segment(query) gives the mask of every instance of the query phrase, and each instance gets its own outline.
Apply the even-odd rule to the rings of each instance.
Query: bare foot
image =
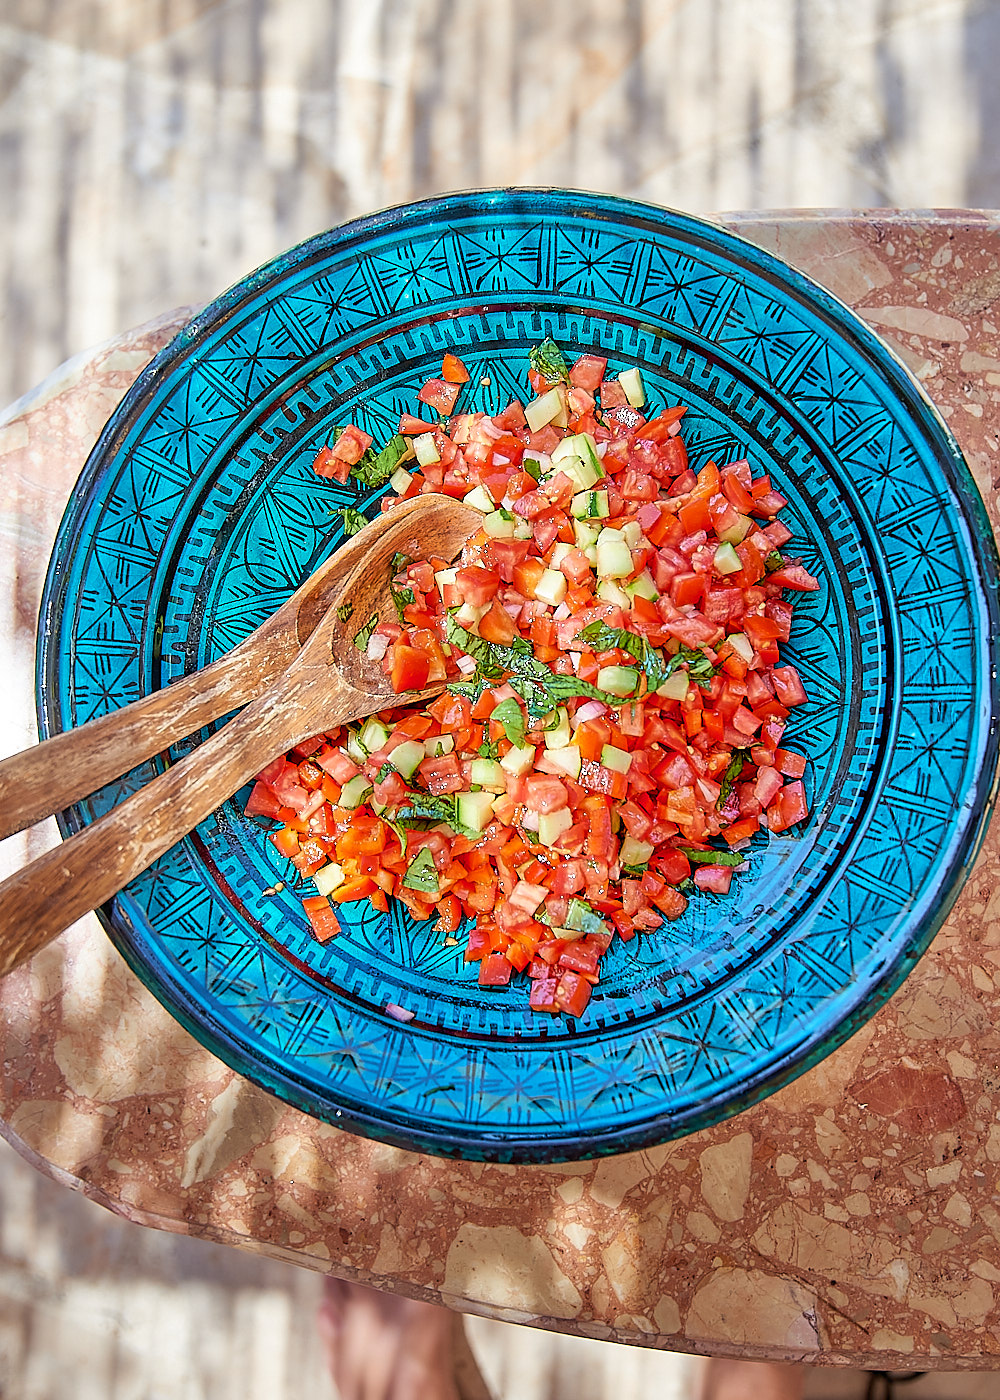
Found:
[[[459,1400],[454,1378],[453,1315],[446,1309],[327,1277],[317,1323],[340,1400]]]
[[[802,1400],[804,1380],[802,1368],[794,1364],[755,1362],[721,1358],[711,1358],[704,1369],[700,1400]]]

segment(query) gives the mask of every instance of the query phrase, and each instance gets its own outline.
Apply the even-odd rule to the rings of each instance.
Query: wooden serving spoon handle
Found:
[[[0,884],[0,976],[7,974],[50,942],[78,918],[104,904],[194,828],[265,765],[319,728],[333,727],[365,711],[357,691],[345,684],[331,665],[318,705],[315,678],[305,674],[279,698],[270,693],[256,700],[197,749],[107,813]],[[371,710],[386,704],[385,696],[372,698]]]
[[[0,761],[0,839],[11,835],[76,802],[181,739],[232,710],[240,709],[260,691],[260,674],[253,651],[237,655],[238,648],[207,667],[79,727],[66,730],[41,743]],[[294,647],[284,664],[293,660]]]

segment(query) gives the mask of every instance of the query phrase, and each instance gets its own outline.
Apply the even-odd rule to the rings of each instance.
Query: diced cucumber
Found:
[[[316,872],[313,878],[318,894],[328,896],[335,890],[345,883],[346,877],[344,872],[339,864],[331,862]]]
[[[532,770],[536,759],[536,749],[534,745],[529,744],[522,746],[513,746],[499,762],[501,767],[512,776],[523,776]]]
[[[597,574],[603,578],[625,578],[633,572],[634,566],[631,552],[623,540],[610,540],[606,542],[599,540],[597,546]]]
[[[500,794],[506,790],[506,776],[499,762],[495,760],[486,758],[477,758],[472,760],[470,770],[470,780],[474,785]]]
[[[552,546],[550,557],[550,567],[553,569],[558,569],[566,555],[572,552],[573,546],[560,541]]]
[[[628,522],[622,529],[622,536],[630,549],[634,550],[638,549],[643,542],[643,533],[642,528],[637,520],[633,520]]]
[[[632,762],[632,755],[627,751],[605,743],[602,749],[601,764],[610,770],[624,774],[628,772]]]
[[[515,518],[514,539],[525,539],[529,540],[533,538],[533,529],[530,521],[520,516]]]
[[[528,404],[524,409],[527,426],[531,432],[538,432],[543,427],[551,423],[556,423],[559,418],[563,419],[561,426],[565,426],[566,416],[565,404],[562,396],[557,388],[553,388]]]
[[[555,812],[539,814],[538,836],[541,844],[547,846],[552,846],[561,835],[573,825],[573,818],[569,808],[564,808]]]
[[[366,798],[373,790],[373,785],[364,774],[357,774],[343,785],[337,806],[346,810],[352,810],[362,805]]]
[[[601,578],[597,584],[596,595],[604,601],[628,610],[631,605],[631,600],[626,592],[613,580]]]
[[[669,699],[684,700],[690,687],[690,679],[687,671],[682,669],[676,671],[671,675],[656,689],[656,694]]]
[[[596,470],[590,463],[575,455],[567,455],[554,464],[554,468],[569,477],[578,492],[592,488],[603,477],[603,471]]]
[[[654,849],[653,845],[638,840],[627,834],[622,841],[619,858],[621,865],[636,867],[645,866],[653,855]]]
[[[749,516],[739,515],[736,523],[727,529],[719,532],[719,539],[724,543],[728,543],[734,546],[742,542],[753,526],[753,521]]]
[[[607,666],[600,668],[596,682],[598,689],[602,690],[619,697],[626,697],[635,691],[638,681],[638,671],[630,667],[616,666]]]
[[[624,590],[630,598],[641,597],[654,602],[660,595],[648,570],[644,570],[636,579],[624,585]]]
[[[477,486],[463,498],[463,504],[474,508],[485,514],[492,514],[496,508],[495,502],[483,486]]]
[[[729,635],[726,639],[734,651],[748,665],[753,661],[754,648],[748,637],[743,632],[736,632]]]
[[[496,539],[513,538],[515,533],[515,519],[512,514],[501,509],[493,511],[485,516],[483,523],[484,530],[490,537]]]
[[[463,603],[455,614],[458,624],[468,630],[475,628],[486,609],[467,603]]]
[[[716,572],[722,575],[728,575],[742,570],[742,564],[733,545],[729,543],[723,543],[718,546],[715,553],[713,563]]]
[[[412,483],[412,475],[402,466],[397,468],[390,478],[389,483],[391,489],[396,495],[403,496],[409,489]]]
[[[641,374],[638,368],[633,367],[619,374],[618,380],[629,404],[634,408],[641,408],[645,405],[646,399]]]
[[[601,459],[598,453],[596,441],[591,434],[585,432],[574,435],[573,440],[575,454],[599,473],[602,478],[605,474]]]
[[[571,507],[571,514],[576,519],[606,519],[610,514],[610,509],[607,492],[603,490],[588,490],[573,496]]]
[[[456,815],[461,825],[475,832],[482,832],[492,819],[494,804],[494,797],[485,791],[478,792],[460,792],[456,798]]]
[[[566,928],[586,933],[605,933],[609,930],[607,924],[586,901],[575,896],[570,899],[565,922]]]
[[[453,751],[455,743],[454,734],[441,734],[429,738],[423,741],[427,755],[431,757],[441,757]]]
[[[440,461],[440,454],[433,433],[425,433],[413,438],[412,443],[417,461],[422,466],[430,465]]]
[[[592,545],[582,550],[586,558],[592,569],[596,570],[597,552],[596,545]]]
[[[369,754],[383,747],[389,736],[389,731],[386,726],[374,718],[368,718],[361,727],[360,736],[360,741],[363,747]]]
[[[457,569],[453,568],[448,568],[434,572],[435,582],[439,590],[446,586],[453,585],[457,577]]]
[[[552,606],[558,606],[565,599],[568,587],[567,577],[557,569],[547,568],[535,586],[534,593],[536,599]]]
[[[409,779],[426,756],[426,751],[423,743],[413,740],[404,740],[404,742],[396,746],[389,755],[389,762],[403,778]]]
[[[601,530],[584,519],[576,519],[574,523],[574,532],[576,547],[582,550],[595,546]]]
[[[359,766],[363,766],[368,756],[368,752],[361,743],[359,735],[354,731],[350,731],[345,747],[348,757]]]
[[[624,538],[623,530],[617,527],[603,526],[600,531],[596,542],[598,546],[612,542],[617,543],[623,542]]]
[[[580,749],[574,744],[569,744],[565,747],[548,749],[547,754],[548,762],[557,766],[565,775],[574,779],[578,778],[581,769],[582,757]]]
[[[544,726],[544,742],[546,749],[560,749],[569,744],[571,732],[568,710],[564,707],[559,707],[556,711],[545,717]]]

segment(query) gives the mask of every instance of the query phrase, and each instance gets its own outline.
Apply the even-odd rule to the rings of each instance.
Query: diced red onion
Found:
[[[601,716],[607,712],[607,706],[602,702],[595,700],[587,700],[576,711],[575,719],[578,724]]]
[[[389,647],[389,638],[375,633],[369,638],[366,655],[369,660],[378,661],[383,659]]]
[[[386,1014],[395,1019],[401,1022],[408,1022],[414,1019],[415,1013],[396,1004],[391,1003],[387,1003],[385,1009]]]
[[[473,657],[464,655],[456,657],[456,663],[460,671],[464,674],[468,675],[475,671],[477,663]]]

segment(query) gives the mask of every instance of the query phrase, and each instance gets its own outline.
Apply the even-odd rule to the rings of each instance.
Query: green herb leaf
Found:
[[[405,622],[404,613],[405,607],[414,603],[415,599],[412,589],[398,586],[395,582],[396,575],[404,572],[413,561],[406,555],[398,551],[393,557],[390,566],[390,594],[400,623]]]
[[[345,537],[349,537],[361,532],[369,522],[366,517],[354,507],[346,506],[333,513],[342,515],[344,520],[343,528]]]
[[[474,832],[459,821],[455,796],[448,794],[436,796],[419,792],[409,792],[393,815],[393,820],[405,829],[426,829],[428,824],[447,823],[456,833],[474,837],[482,836],[482,832]]]
[[[562,382],[568,383],[569,378],[568,369],[564,356],[556,343],[550,336],[529,352],[529,365],[533,372],[540,375],[550,384]]]
[[[585,641],[597,652],[603,652],[615,649],[623,650],[641,662],[644,658],[644,639],[623,628],[612,628],[602,621],[596,621],[583,629],[579,635]]]
[[[353,644],[358,650],[362,652],[366,651],[369,640],[378,623],[378,618],[377,614],[373,614],[355,636]]]
[[[764,564],[766,572],[769,574],[779,569],[784,565],[785,561],[780,551],[776,549],[771,552],[765,559]]]
[[[348,601],[339,607],[337,611],[338,619],[342,622],[347,622],[353,613],[354,608],[352,603]]]
[[[409,866],[401,882],[406,887],[424,893],[438,895],[440,891],[437,870],[429,847],[423,846]]]
[[[377,783],[382,783],[396,771],[391,763],[387,761],[381,765],[377,773],[374,781]]]
[[[720,785],[720,792],[716,807],[720,810],[724,807],[734,784],[740,775],[745,764],[747,755],[746,750],[739,749],[735,750],[722,778]]]
[[[639,866],[620,866],[621,878],[641,879],[644,874],[648,871],[648,864],[644,864]]]
[[[478,757],[496,760],[499,756],[499,748],[497,742],[484,741],[479,747],[478,752]]]
[[[508,697],[497,706],[489,717],[502,725],[508,741],[518,747],[523,747],[525,732],[525,721],[523,712],[517,700]]]
[[[524,457],[521,463],[521,470],[530,476],[536,481],[539,481],[541,476],[541,465],[538,460],[534,458]]]
[[[379,453],[375,454],[371,447],[351,469],[350,476],[367,488],[374,489],[385,484],[393,474],[401,458],[409,451],[409,443],[402,435],[396,434]]]
[[[685,847],[677,848],[694,864],[728,866],[736,867],[742,865],[746,859],[743,853],[729,850],[710,850],[706,851]]]

